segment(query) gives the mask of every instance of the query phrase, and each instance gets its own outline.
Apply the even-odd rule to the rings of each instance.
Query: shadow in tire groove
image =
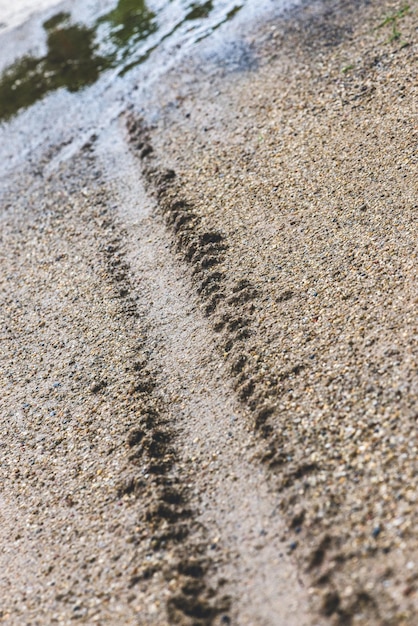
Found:
[[[189,504],[188,484],[193,480],[178,464],[176,451],[177,435],[170,424],[167,407],[159,396],[157,378],[149,366],[147,356],[142,354],[126,369],[129,380],[126,392],[137,416],[137,421],[127,435],[126,444],[129,450],[129,459],[133,471],[118,487],[119,496],[130,494],[147,501],[142,521],[151,533],[150,546],[154,552],[170,553],[170,560],[163,559],[163,576],[173,590],[166,603],[169,623],[199,626],[211,626],[216,618],[222,614],[224,620],[229,620],[230,599],[209,585],[206,579],[213,565],[207,555],[205,527],[195,521],[198,514]],[[124,231],[108,210],[104,195],[100,217],[97,225],[101,228],[104,242],[101,247],[105,263],[107,279],[112,285],[115,297],[118,301],[122,317],[141,320],[142,332],[146,342],[146,328],[138,309],[130,276],[130,267],[126,260],[123,245]],[[156,566],[144,566],[130,581],[131,587],[154,576],[157,571]]]

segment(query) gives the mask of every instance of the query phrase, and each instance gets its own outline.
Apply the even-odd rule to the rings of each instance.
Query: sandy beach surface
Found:
[[[179,53],[161,48],[162,67],[150,64],[119,77],[111,73],[80,91],[44,89],[44,98],[3,122],[0,128],[0,317],[0,623],[14,625],[74,624],[222,626],[416,626],[418,618],[417,451],[417,211],[418,5],[387,1],[336,0],[237,11],[198,42]],[[3,33],[6,58],[13,54],[13,29]]]

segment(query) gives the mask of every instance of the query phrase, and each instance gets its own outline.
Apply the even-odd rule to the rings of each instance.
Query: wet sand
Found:
[[[416,6],[405,12],[395,3],[338,2],[295,9],[263,25],[243,30],[225,57],[214,58],[209,44],[201,47],[198,58],[186,57],[139,107],[132,91],[132,106],[65,160],[49,149],[35,166],[29,162],[3,185],[1,221],[2,470],[0,556],[1,615],[4,623],[200,624],[411,625],[416,624],[418,548],[416,529],[417,304],[416,153],[417,78],[416,73]]]

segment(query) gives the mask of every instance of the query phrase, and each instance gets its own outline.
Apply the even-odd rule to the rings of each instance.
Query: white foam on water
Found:
[[[93,132],[98,132],[119,116],[129,103],[144,114],[159,115],[153,93],[169,71],[188,57],[193,60],[199,58],[204,67],[228,67],[230,71],[244,70],[251,62],[251,50],[248,46],[244,34],[260,21],[268,23],[272,16],[307,0],[213,0],[213,9],[205,19],[187,20],[187,13],[194,4],[195,0],[146,0],[146,6],[157,15],[157,28],[145,37],[122,43],[120,61],[112,65],[92,82],[77,90],[70,91],[63,86],[46,91],[40,98],[15,110],[16,114],[5,121],[0,118],[0,184],[6,180],[8,172],[20,167],[30,156],[35,160],[47,144],[66,145],[54,161],[59,165],[60,158],[67,158],[83,144]],[[58,12],[70,12],[72,23],[84,25],[95,33],[99,54],[106,56],[109,43],[109,25],[97,22],[98,18],[126,1],[118,0],[0,0],[0,23],[8,15],[8,27],[0,31],[0,74],[26,55],[42,60],[47,52],[48,43],[43,21]],[[13,9],[5,5],[14,2]]]
[[[0,0],[0,33],[24,23],[32,14],[58,4],[62,0]]]

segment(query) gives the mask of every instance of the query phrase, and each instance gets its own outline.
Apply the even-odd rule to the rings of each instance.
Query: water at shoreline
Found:
[[[283,15],[288,8],[298,4],[300,0],[204,0],[199,2],[188,0],[64,0],[56,6],[34,14],[18,28],[0,33],[0,68],[0,134],[1,184],[7,184],[8,173],[30,161],[36,163],[48,149],[56,153],[55,164],[79,149],[90,136],[108,128],[128,108],[132,107],[151,123],[157,121],[167,107],[176,106],[178,91],[196,80],[196,73],[205,74],[208,82],[213,72],[239,73],[256,70],[258,63],[252,42],[254,32],[262,24],[268,25],[273,16]],[[172,69],[181,67],[183,87],[169,86]]]
[[[8,0],[0,0],[0,34],[7,29],[15,28],[26,21],[33,13],[45,10],[59,4],[60,0],[15,0],[12,5]]]
[[[47,94],[60,88],[65,88],[70,92],[75,92],[96,82],[104,71],[114,69],[119,75],[146,61],[161,43],[168,40],[173,48],[180,43],[200,41],[237,14],[244,4],[244,0],[212,0],[201,2],[166,1],[155,7],[143,0],[120,0],[111,10],[97,17],[92,25],[83,24],[72,17],[77,11],[60,11],[42,23],[46,38],[47,52],[42,56],[25,55],[5,69],[0,78],[0,121],[8,120],[18,112],[32,105]]]

